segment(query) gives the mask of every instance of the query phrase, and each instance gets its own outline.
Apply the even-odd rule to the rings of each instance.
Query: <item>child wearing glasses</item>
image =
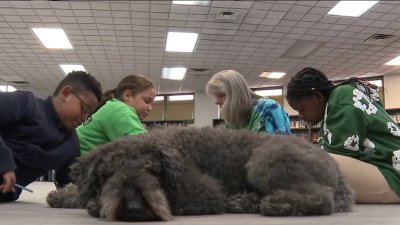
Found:
[[[4,93],[0,92],[0,202],[5,202],[17,200],[22,190],[14,187],[18,184],[24,187],[28,185],[51,170],[65,171],[65,167],[69,166],[72,160],[79,156],[79,143],[75,128],[85,121],[91,113],[95,111],[101,99],[101,85],[95,78],[86,72],[75,71],[68,74],[59,84],[52,95],[45,99],[37,98],[29,91],[19,91]],[[59,173],[56,179],[62,179],[64,175]]]
[[[87,154],[91,150],[97,146],[127,135],[135,135],[147,132],[141,122],[150,112],[156,95],[156,91],[153,82],[143,76],[135,75],[129,75],[124,78],[118,83],[117,87],[104,93],[102,106],[89,118],[87,122],[78,127],[77,131],[79,138],[81,151],[81,155]]]

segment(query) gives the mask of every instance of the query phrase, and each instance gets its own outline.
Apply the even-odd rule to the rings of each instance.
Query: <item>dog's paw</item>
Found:
[[[259,197],[257,194],[253,193],[241,193],[243,194],[238,194],[230,196],[225,199],[225,206],[226,212],[231,213],[258,213],[259,211]]]
[[[86,207],[88,214],[94,217],[100,217],[100,205],[98,201],[93,200],[89,200],[86,206]]]
[[[261,213],[266,216],[287,216],[294,215],[299,214],[295,212],[296,207],[290,202],[284,201],[283,200],[274,196],[265,196],[261,201],[260,207],[261,209]]]
[[[46,201],[50,207],[55,208],[62,208],[63,206],[63,196],[58,192],[60,191],[57,190],[49,192],[46,198]]]

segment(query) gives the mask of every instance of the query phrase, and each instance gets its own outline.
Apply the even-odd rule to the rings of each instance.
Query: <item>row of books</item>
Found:
[[[143,122],[143,124],[147,130],[153,129],[156,128],[165,128],[169,126],[178,126],[182,127],[187,126],[187,122],[183,121],[158,121],[156,122]]]
[[[396,123],[400,123],[400,113],[398,113],[390,115],[392,118]]]
[[[37,179],[37,181],[50,181],[54,182],[55,180],[55,170],[51,170],[47,172],[49,173],[48,174]]]
[[[290,122],[290,127],[293,128],[317,128],[320,126],[318,125],[311,125],[307,123],[303,120],[298,120],[292,119]]]
[[[309,142],[317,143],[319,139],[319,132],[317,131],[311,131],[313,132],[305,131],[296,131],[291,133],[293,134],[291,135],[294,135],[305,139],[311,141]]]

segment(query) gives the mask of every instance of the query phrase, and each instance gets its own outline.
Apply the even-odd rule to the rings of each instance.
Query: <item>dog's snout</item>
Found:
[[[124,220],[131,221],[140,221],[144,219],[145,215],[144,202],[140,192],[132,188],[127,188],[125,191],[124,216]]]
[[[143,217],[143,209],[139,207],[130,207],[132,208],[128,208],[126,214],[127,217],[133,220],[135,219],[139,219]]]

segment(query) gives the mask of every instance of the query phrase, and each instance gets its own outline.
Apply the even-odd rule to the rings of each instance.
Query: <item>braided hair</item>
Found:
[[[312,95],[316,91],[318,91],[327,99],[334,88],[335,87],[332,81],[328,80],[328,78],[320,71],[311,67],[307,67],[298,72],[294,77],[293,76],[287,86],[287,93],[286,97],[289,102],[298,100],[303,97]]]
[[[357,78],[353,77],[340,83],[336,85],[331,81],[320,71],[311,67],[307,67],[298,72],[294,77],[292,77],[287,87],[287,93],[286,97],[289,102],[296,101],[303,97],[312,95],[316,91],[320,92],[326,99],[328,99],[333,89],[339,86],[347,84],[356,84],[358,89],[361,89],[370,99],[374,99],[376,94],[373,93],[372,89],[377,89],[377,87],[371,84],[364,80]]]

